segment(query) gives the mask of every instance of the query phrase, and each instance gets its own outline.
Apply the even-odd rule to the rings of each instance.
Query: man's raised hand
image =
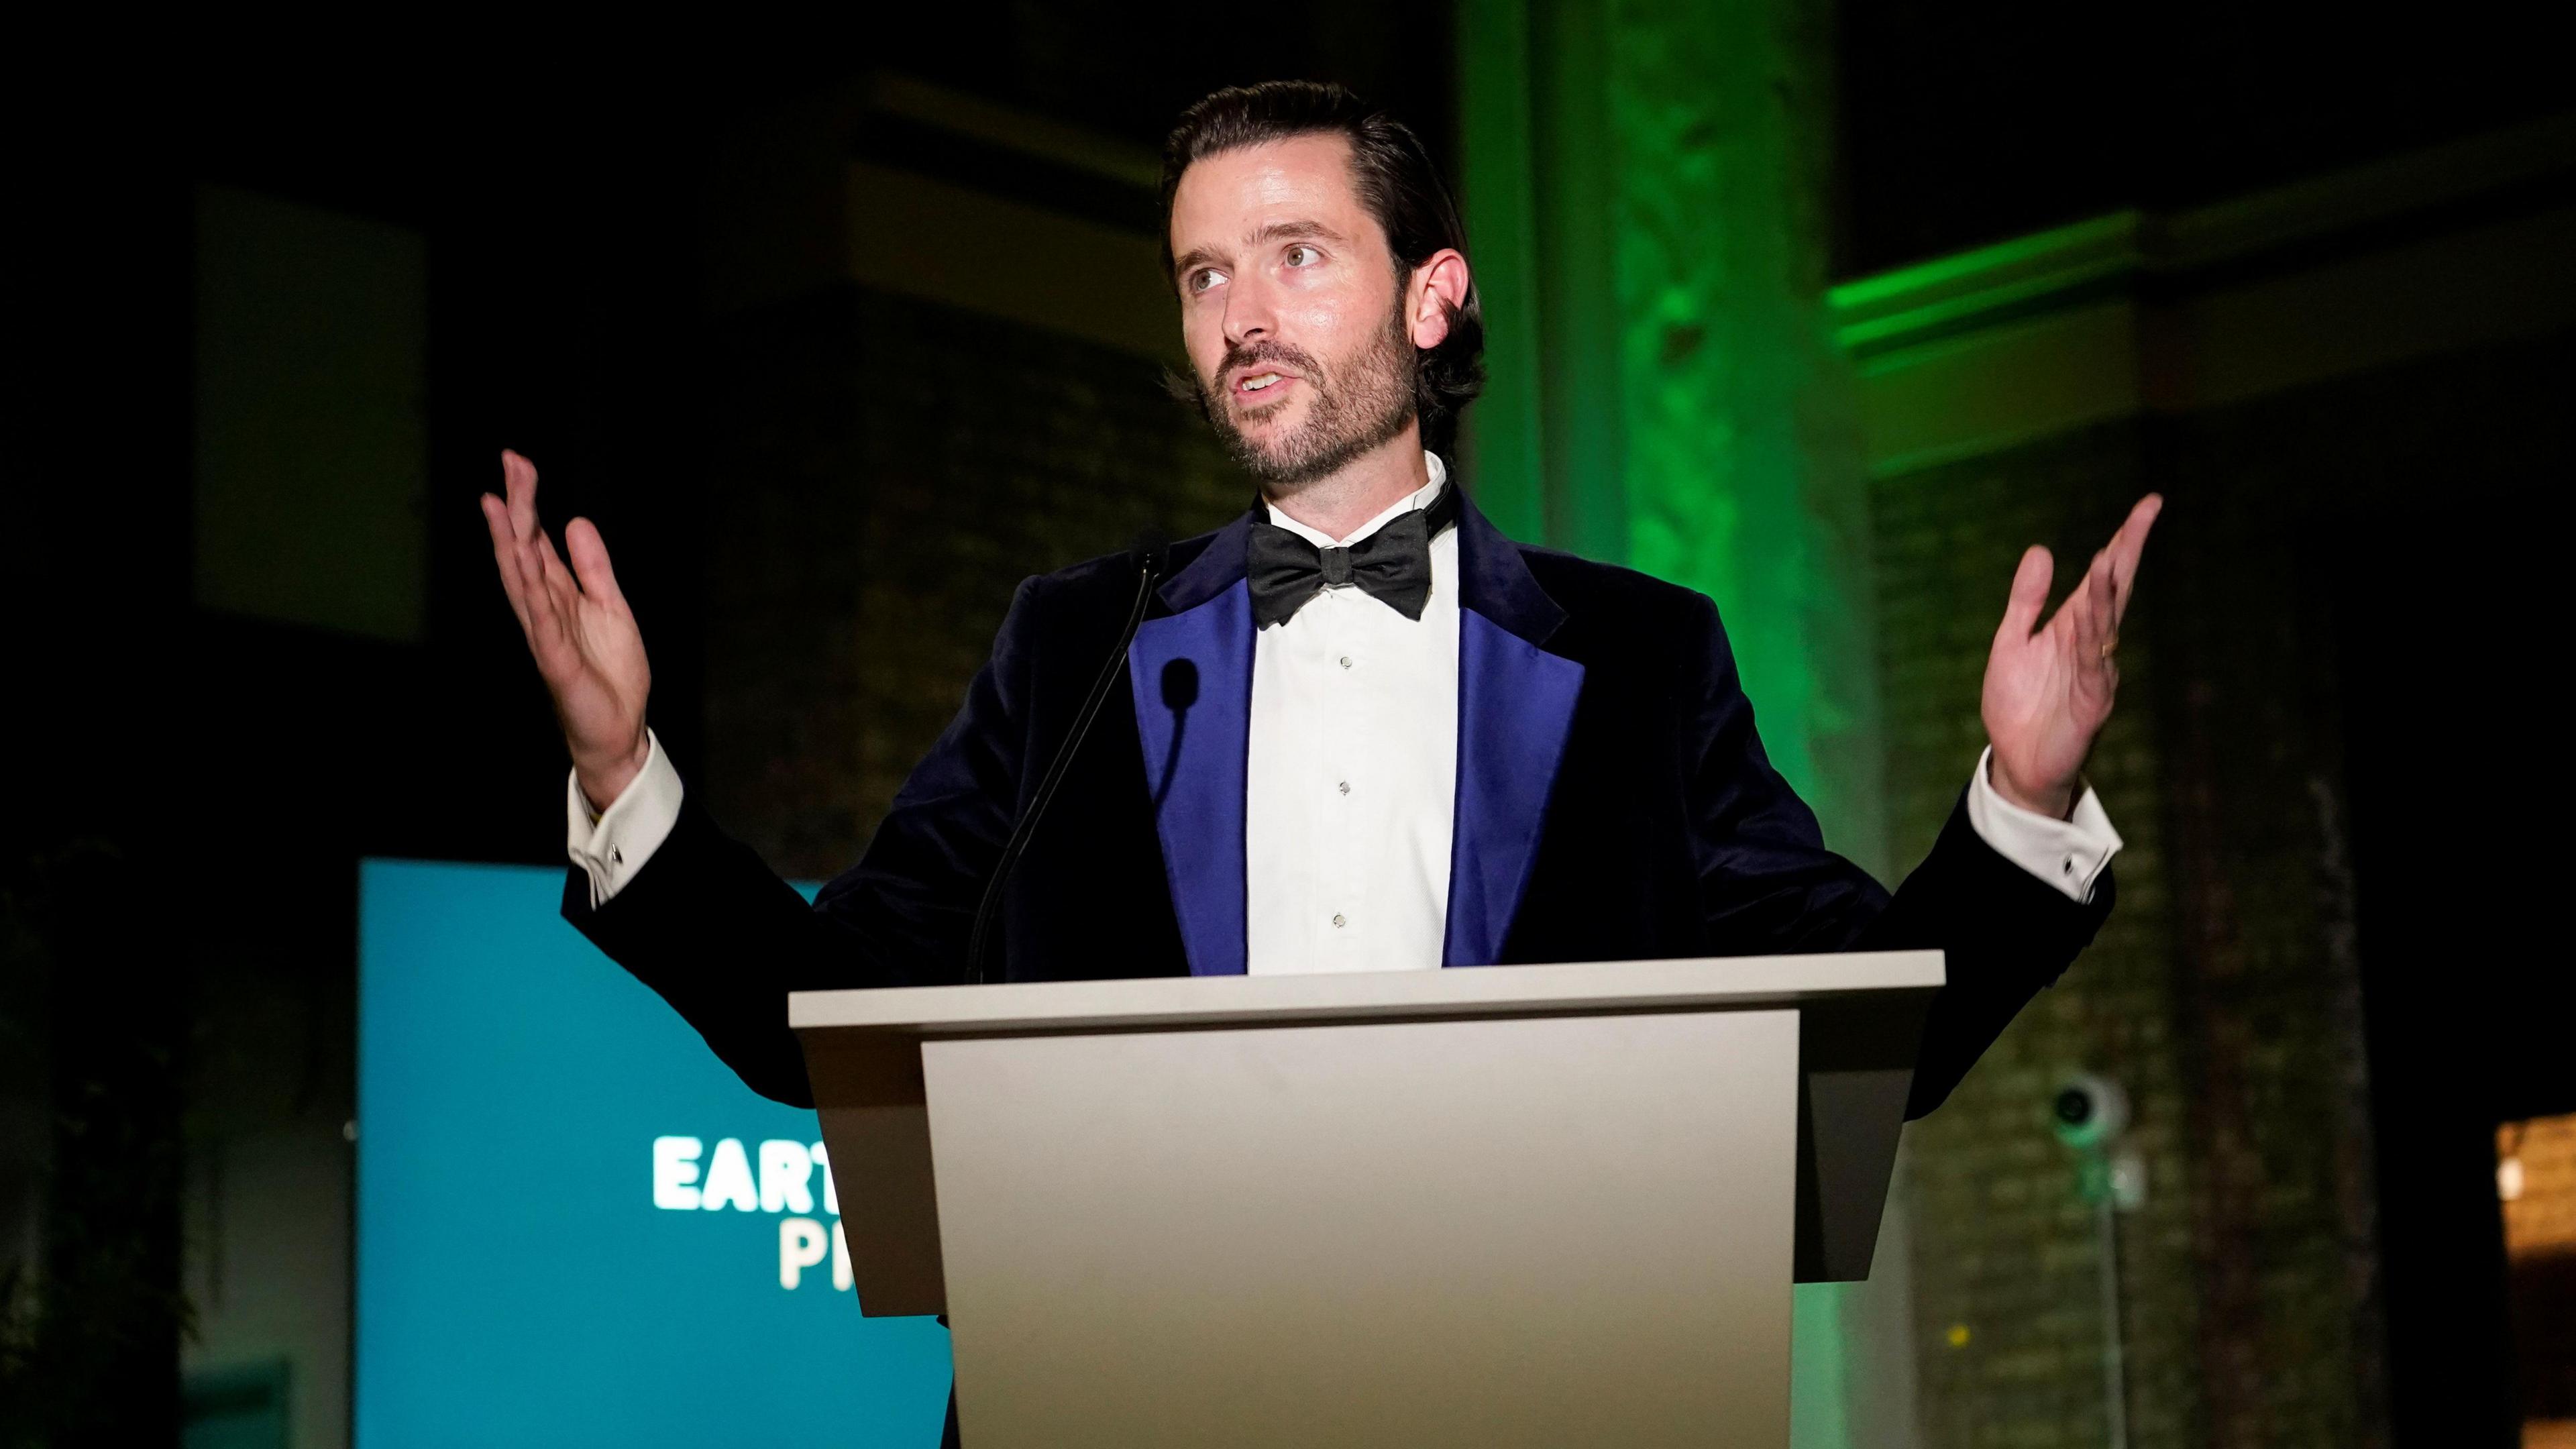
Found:
[[[2112,706],[2118,678],[2116,651],[2119,624],[2131,599],[2143,546],[2163,503],[2152,493],[2136,504],[2111,541],[2094,556],[2085,578],[2043,627],[2039,621],[2050,591],[2054,563],[2047,548],[2035,545],[2025,552],[2013,581],[2007,609],[1994,639],[1983,686],[1981,709],[1992,750],[1990,777],[1995,790],[2013,804],[2062,820],[2071,812],[2083,763]]]
[[[582,790],[594,807],[603,809],[622,793],[649,757],[644,713],[651,674],[639,630],[618,586],[598,530],[586,519],[574,518],[565,530],[572,566],[568,570],[538,522],[534,502],[538,479],[532,463],[514,452],[503,451],[505,498],[484,493],[479,501],[491,533],[500,579],[554,703]]]

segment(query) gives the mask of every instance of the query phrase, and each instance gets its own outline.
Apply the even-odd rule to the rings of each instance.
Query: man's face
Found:
[[[1401,433],[1414,416],[1415,347],[1393,261],[1382,229],[1355,193],[1346,138],[1311,134],[1221,153],[1191,164],[1176,190],[1170,224],[1186,343],[1203,410],[1242,464],[1265,484],[1283,488],[1324,476]]]

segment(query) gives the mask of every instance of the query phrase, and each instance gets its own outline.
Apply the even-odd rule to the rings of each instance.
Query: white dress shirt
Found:
[[[1435,968],[1441,964],[1454,818],[1460,642],[1456,527],[1431,540],[1431,590],[1421,617],[1412,619],[1353,585],[1323,588],[1288,619],[1260,629],[1256,636],[1249,720],[1246,796],[1246,967],[1251,974]],[[1430,506],[1445,485],[1445,466],[1428,452],[1430,482],[1338,541],[1271,508],[1270,521],[1321,547],[1354,545],[1406,512]]]
[[[1457,529],[1431,541],[1431,597],[1416,621],[1350,585],[1323,589],[1288,620],[1256,635],[1246,786],[1248,968],[1253,974],[1437,968],[1441,961],[1454,816],[1459,639]],[[2073,900],[2084,901],[2123,843],[2089,785],[2066,821],[2013,806],[1991,787],[1988,750],[1977,763],[1967,795],[1968,823],[1992,849]],[[677,821],[684,786],[654,737],[641,773],[604,812],[592,813],[574,777],[567,782],[568,855],[588,874],[592,907],[601,906],[640,870]],[[1426,453],[1430,483],[1338,542],[1273,511],[1271,520],[1321,546],[1357,542],[1407,510],[1429,506],[1447,480],[1442,459]]]

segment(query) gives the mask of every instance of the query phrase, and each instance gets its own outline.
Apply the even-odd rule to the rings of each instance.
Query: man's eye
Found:
[[[1191,274],[1186,288],[1193,294],[1206,291],[1222,279],[1221,275],[1213,271],[1203,270]]]
[[[1303,244],[1290,247],[1285,254],[1286,263],[1293,267],[1309,265],[1314,260],[1320,257],[1315,248]]]

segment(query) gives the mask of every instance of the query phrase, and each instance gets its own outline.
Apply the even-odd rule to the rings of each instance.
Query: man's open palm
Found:
[[[604,807],[621,794],[646,760],[645,708],[651,675],[637,625],[618,586],[606,550],[594,525],[577,517],[565,529],[572,566],[568,570],[538,522],[535,507],[537,471],[523,456],[504,450],[505,498],[485,493],[481,498],[503,587],[553,699],[582,789],[594,806]]]
[[[1996,790],[2012,803],[2059,819],[2068,815],[2084,761],[2113,704],[2118,675],[2115,653],[2119,624],[2132,595],[2143,546],[2163,503],[2152,493],[2139,501],[2109,543],[2094,556],[2084,579],[2043,627],[2039,621],[2050,592],[2054,562],[2046,547],[2032,546],[2017,569],[2004,617],[1994,639],[1982,689],[1982,715],[1992,749],[1991,778]]]

